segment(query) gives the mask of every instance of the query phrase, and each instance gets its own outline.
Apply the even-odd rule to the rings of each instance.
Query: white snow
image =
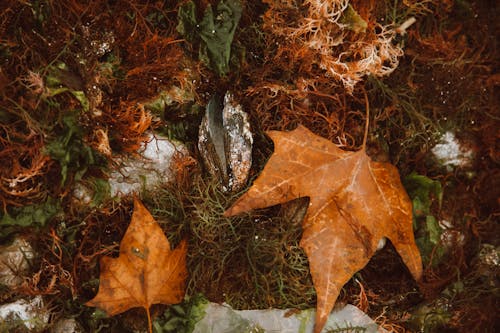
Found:
[[[442,165],[447,167],[448,169],[452,169],[454,167],[465,167],[470,166],[472,161],[473,155],[472,151],[468,150],[461,146],[453,132],[448,131],[443,134],[440,140],[440,143],[436,144],[432,149],[432,152],[436,158]]]
[[[9,321],[21,320],[28,329],[33,329],[43,327],[48,323],[49,317],[49,312],[44,307],[42,296],[39,295],[30,300],[21,299],[13,303],[5,304],[0,306],[0,320],[6,323]]]
[[[205,309],[205,317],[195,325],[193,333],[245,332],[256,332],[263,329],[267,332],[294,333],[309,333],[313,332],[315,310],[311,309],[303,310],[298,313],[289,315],[289,309],[244,310],[235,310],[226,304],[209,303]],[[349,327],[361,327],[365,333],[370,333],[387,332],[381,328],[367,315],[355,306],[347,304],[345,307],[333,310],[329,317],[324,329],[322,332],[326,332],[330,328],[335,328],[344,331],[349,331]]]
[[[173,172],[171,166],[174,157],[178,152],[181,156],[188,156],[188,151],[185,146],[179,143],[174,143],[165,137],[154,133],[149,133],[147,140],[138,150],[136,155],[121,155],[113,158],[118,166],[111,172],[108,179],[111,197],[123,196],[146,189],[151,189],[172,180],[173,176]],[[79,182],[72,193],[76,199],[83,204],[89,204],[92,199],[92,190],[83,183]]]
[[[186,153],[186,149],[183,146],[174,144],[164,137],[150,133],[147,142],[142,144],[141,148],[138,151],[139,157],[130,157],[121,159],[121,167],[111,173],[109,179],[111,196],[124,195],[139,191],[144,188],[150,188],[169,181],[172,174],[170,167],[173,157],[176,152]]]

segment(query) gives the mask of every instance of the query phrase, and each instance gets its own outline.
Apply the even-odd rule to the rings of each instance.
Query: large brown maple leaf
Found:
[[[185,282],[187,275],[186,261],[187,245],[185,240],[181,241],[180,245],[172,251],[168,240],[158,224],[140,201],[135,198],[134,203],[134,210],[130,224],[120,244],[120,253],[118,258],[103,257],[100,264],[101,274],[98,294],[91,300],[86,303],[87,306],[95,306],[101,308],[109,315],[115,315],[135,307],[145,307],[147,314],[150,333],[152,332],[151,321],[149,309],[152,304],[175,304],[182,301],[185,291]]]
[[[379,241],[384,237],[389,238],[416,281],[420,279],[422,274],[422,266],[420,254],[414,240],[412,225],[412,207],[411,202],[401,183],[397,169],[389,163],[372,162],[363,150],[355,152],[342,150],[329,141],[314,134],[301,125],[297,129],[289,132],[272,131],[268,133],[274,142],[275,150],[261,174],[248,191],[243,195],[225,212],[226,217],[253,209],[266,207],[286,202],[299,197],[310,197],[310,202],[307,213],[303,221],[303,235],[300,244],[308,256],[312,278],[317,294],[317,312],[314,332],[319,333],[322,329],[343,285],[358,271],[366,265],[375,252]]]

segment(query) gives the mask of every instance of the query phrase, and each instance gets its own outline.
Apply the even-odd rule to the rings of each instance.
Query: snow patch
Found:
[[[467,167],[472,164],[473,152],[461,146],[453,132],[447,131],[442,136],[439,143],[432,148],[432,152],[440,164],[447,167],[447,169],[451,170],[455,167]]]
[[[167,138],[149,133],[147,142],[142,144],[138,151],[139,157],[125,157],[118,159],[121,166],[110,174],[109,182],[110,186],[110,193],[112,197],[126,195],[134,192],[138,192],[144,188],[152,188],[168,181],[172,179],[172,173],[170,167],[175,154],[180,153],[187,156],[187,151],[184,146],[170,142]]]
[[[45,310],[42,297],[39,295],[30,300],[21,299],[12,303],[0,306],[0,319],[8,325],[8,322],[15,322],[19,320],[23,322],[25,326],[29,329],[41,328],[47,325],[49,318],[49,312]]]
[[[167,138],[158,134],[149,133],[146,142],[143,142],[135,155],[120,155],[114,158],[115,164],[118,165],[110,174],[108,180],[110,197],[125,196],[132,193],[137,193],[145,189],[150,190],[157,186],[168,182],[172,180],[174,176],[174,172],[171,168],[174,158],[178,157],[182,159],[188,157],[189,153],[186,147],[179,143],[173,143]],[[78,182],[73,191],[73,195],[76,200],[82,204],[91,204],[94,192],[91,187],[83,182]]]
[[[245,310],[235,310],[226,304],[209,303],[205,309],[205,317],[197,323],[192,333],[217,333],[221,332],[234,333],[269,332],[292,333],[302,332],[305,333],[312,333],[314,324],[315,310],[311,309],[302,310],[297,313],[290,314],[290,309]],[[335,327],[340,331],[350,331],[349,328],[358,327],[364,332],[369,333],[387,332],[381,328],[367,315],[355,306],[349,304],[342,308],[337,308],[333,310],[329,317],[325,327]],[[326,332],[326,328],[321,332]]]

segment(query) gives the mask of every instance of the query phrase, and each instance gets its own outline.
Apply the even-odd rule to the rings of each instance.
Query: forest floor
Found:
[[[173,160],[174,180],[139,195],[174,245],[188,236],[188,277],[185,309],[199,293],[212,302],[226,302],[237,309],[310,308],[317,304],[306,256],[300,247],[301,225],[285,206],[259,210],[240,217],[226,218],[221,215],[241,193],[226,193],[202,163],[198,147],[198,129],[211,96],[231,91],[249,117],[253,140],[253,163],[248,184],[261,172],[274,147],[265,130],[292,130],[300,124],[350,151],[362,146],[366,117],[365,95],[369,102],[370,113],[367,152],[373,160],[394,163],[413,202],[415,235],[424,261],[423,281],[415,282],[390,243],[345,285],[337,302],[354,304],[391,332],[498,332],[500,250],[499,235],[500,195],[499,10],[496,1],[449,0],[319,1],[237,1],[123,1],[27,1],[5,0],[0,2],[0,139],[0,245],[7,245],[19,236],[31,245],[35,254],[17,287],[0,284],[0,304],[41,294],[54,318],[74,318],[85,332],[130,332],[147,328],[143,310],[135,309],[113,317],[100,316],[84,303],[95,296],[99,283],[99,258],[116,255],[132,212],[133,196],[110,197],[107,177],[117,166],[116,156],[135,153],[151,131],[185,145],[191,155]],[[174,316],[164,304],[151,308],[158,332],[181,332],[188,318],[170,330],[163,324]],[[83,204],[74,193],[79,183],[93,189],[91,201]],[[22,332],[28,330],[17,322],[0,329]]]

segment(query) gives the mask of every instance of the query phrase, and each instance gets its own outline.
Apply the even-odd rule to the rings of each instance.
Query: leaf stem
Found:
[[[366,149],[366,145],[368,133],[369,125],[369,119],[370,115],[369,108],[369,102],[367,94],[365,89],[364,87],[362,88],[364,95],[365,99],[366,117],[365,128],[362,146],[362,150],[365,151]]]
[[[151,318],[150,311],[149,307],[146,307],[146,310],[148,322],[148,329],[149,333],[153,333],[152,324]]]

